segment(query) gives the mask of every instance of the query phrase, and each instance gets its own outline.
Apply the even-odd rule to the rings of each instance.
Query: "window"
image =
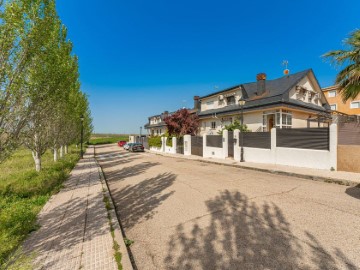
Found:
[[[332,104],[330,105],[331,109],[332,110],[336,111],[337,109],[337,105],[336,104]]]
[[[283,127],[281,128],[291,128],[292,126],[292,112],[288,110],[276,110],[276,114],[275,125],[277,128]]]
[[[236,101],[235,103],[235,96],[231,96],[226,98],[227,102],[227,105],[235,105]]]
[[[360,108],[360,101],[354,101],[356,102],[351,102],[350,107],[351,109]]]
[[[212,129],[216,129],[216,122],[211,122],[211,127]]]
[[[332,90],[334,91],[329,91],[328,93],[328,97],[336,97],[336,90]]]

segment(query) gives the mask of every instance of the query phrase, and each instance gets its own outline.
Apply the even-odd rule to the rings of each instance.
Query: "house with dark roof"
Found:
[[[164,120],[167,116],[171,116],[174,112],[172,112],[164,111],[163,113],[156,115],[155,115],[148,117],[148,122],[144,126],[147,131],[148,135],[153,136],[160,136],[165,134],[167,130],[167,126]],[[187,109],[191,114],[196,113],[199,111],[195,109]],[[196,104],[197,102],[197,98],[199,97],[194,97],[195,103]]]
[[[288,75],[272,80],[267,80],[266,74],[262,73],[258,74],[256,82],[246,83],[241,84],[197,98],[197,105],[199,118],[201,122],[199,132],[201,135],[206,134],[215,134],[225,126],[240,118],[241,110],[238,102],[241,97],[245,98],[246,102],[243,107],[244,119],[244,123],[252,132],[269,131],[273,128],[291,128],[312,127],[322,125],[322,123],[308,120],[328,116],[330,112],[330,107],[312,70],[308,69],[294,74]]]
[[[167,111],[164,112],[160,114],[148,117],[148,123],[144,125],[144,126],[147,131],[148,135],[153,136],[159,136],[163,135],[166,131],[167,130],[167,126],[164,120],[167,116],[172,115]]]

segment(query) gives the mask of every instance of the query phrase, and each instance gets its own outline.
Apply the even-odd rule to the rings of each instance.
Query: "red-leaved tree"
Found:
[[[190,112],[186,109],[180,109],[171,115],[165,118],[164,120],[167,125],[169,135],[173,136],[180,137],[184,135],[195,135],[197,132],[199,125],[199,120],[197,115],[195,114],[190,114]]]

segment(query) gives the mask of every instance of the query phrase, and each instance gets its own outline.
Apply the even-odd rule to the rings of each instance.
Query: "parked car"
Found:
[[[134,144],[135,143],[126,143],[123,147],[124,150],[129,150],[130,146]]]
[[[118,141],[118,143],[117,143],[119,147],[122,147],[126,144],[128,143],[125,141]]]
[[[131,145],[129,149],[129,151],[134,152],[144,152],[144,146],[140,143],[135,143]]]

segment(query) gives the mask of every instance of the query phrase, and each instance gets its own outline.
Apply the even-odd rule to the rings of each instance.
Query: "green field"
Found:
[[[87,144],[91,145],[95,145],[106,144],[115,143],[122,140],[124,141],[128,141],[129,137],[129,135],[110,134],[93,134],[90,139],[89,143]]]
[[[9,159],[0,165],[0,264],[0,270],[11,253],[16,250],[29,233],[37,228],[36,217],[41,209],[53,193],[58,192],[62,185],[77,162],[79,158],[79,150],[74,147],[69,147],[69,154],[57,162],[53,162],[53,155],[49,150],[42,158],[43,170],[38,174],[34,168],[34,162],[30,151],[25,149],[20,149]]]

